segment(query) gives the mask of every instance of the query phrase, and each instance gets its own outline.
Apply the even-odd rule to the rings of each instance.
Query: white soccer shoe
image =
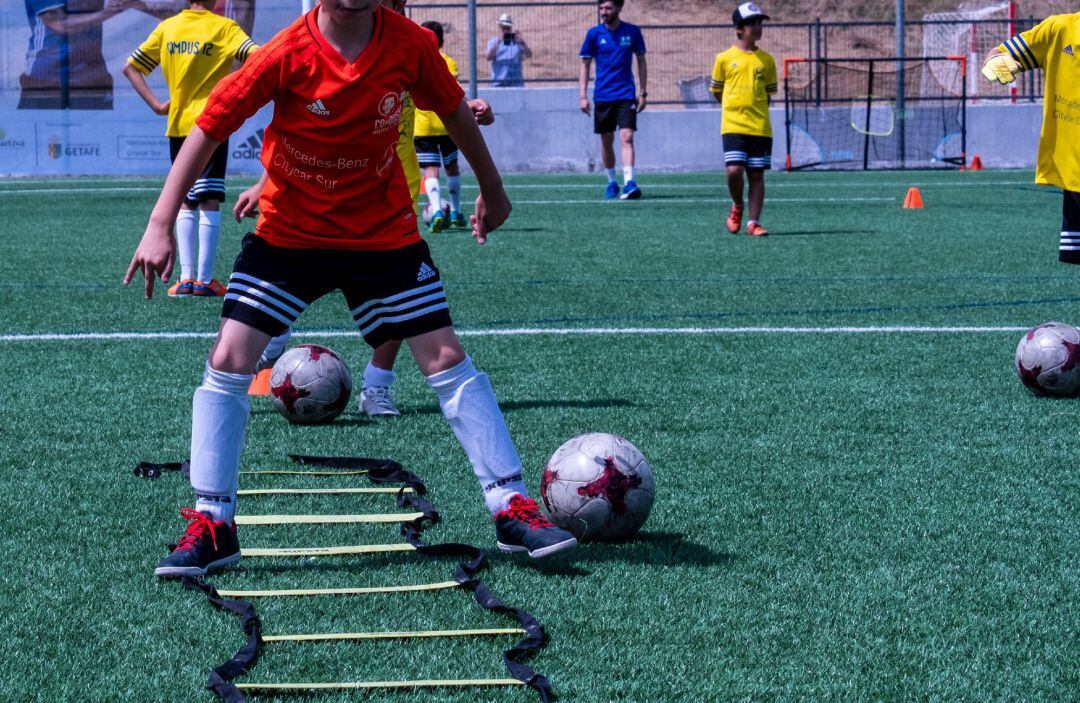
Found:
[[[395,417],[401,414],[394,404],[392,391],[389,387],[377,386],[364,386],[361,391],[359,402],[360,412],[370,417]]]

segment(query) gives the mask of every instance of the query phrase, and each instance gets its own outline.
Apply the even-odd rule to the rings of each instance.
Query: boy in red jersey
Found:
[[[128,284],[140,269],[146,280],[146,296],[152,296],[155,276],[168,280],[175,254],[170,225],[186,191],[216,147],[267,102],[274,101],[274,117],[265,131],[262,162],[269,175],[259,202],[260,217],[254,233],[246,237],[228,286],[218,336],[210,352],[204,378],[193,399],[191,481],[197,497],[196,507],[181,512],[191,522],[175,550],[154,569],[157,576],[197,575],[240,560],[234,518],[240,458],[248,415],[247,392],[257,360],[270,338],[284,332],[316,298],[341,289],[364,340],[374,348],[390,339],[405,339],[481,483],[487,507],[494,516],[499,549],[541,557],[576,545],[573,536],[546,521],[524,487],[520,462],[486,375],[477,371],[456,337],[437,268],[419,235],[413,201],[396,149],[404,93],[410,94],[418,107],[438,114],[473,168],[481,191],[470,223],[479,243],[508,217],[511,206],[473,115],[427,33],[408,19],[381,8],[377,0],[321,0],[321,4],[273,38],[240,69],[219,83],[175,161],[124,279]]]

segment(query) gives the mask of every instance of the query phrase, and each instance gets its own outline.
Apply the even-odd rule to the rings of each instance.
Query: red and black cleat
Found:
[[[494,518],[496,527],[497,543],[499,550],[506,553],[525,552],[532,558],[540,558],[577,546],[577,539],[569,532],[554,525],[540,511],[534,499],[515,494],[511,499],[508,508],[496,514]]]
[[[154,572],[156,576],[165,578],[204,575],[210,570],[230,565],[239,561],[241,557],[235,522],[214,521],[206,514],[187,507],[181,509],[181,516],[190,521],[185,532],[168,557],[159,561]]]

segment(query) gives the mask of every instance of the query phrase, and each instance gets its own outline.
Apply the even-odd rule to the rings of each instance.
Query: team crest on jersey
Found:
[[[407,94],[404,91],[399,93],[395,92],[390,92],[384,95],[379,101],[377,107],[380,117],[375,120],[374,133],[377,134],[384,132],[390,129],[396,129],[402,117],[403,105]]]

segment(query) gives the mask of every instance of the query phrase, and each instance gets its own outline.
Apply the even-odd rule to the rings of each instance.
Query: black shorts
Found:
[[[430,166],[445,166],[456,163],[458,156],[458,150],[456,145],[450,137],[446,135],[439,136],[415,137],[414,143],[417,154],[418,162],[421,167]]]
[[[368,344],[374,348],[389,340],[402,340],[452,325],[440,276],[425,241],[391,251],[315,250],[290,249],[274,246],[254,234],[247,234],[230,277],[221,316],[242,322],[275,337],[293,325],[302,312],[317,299],[335,290],[342,291],[358,330]]]
[[[228,139],[213,152],[207,165],[185,198],[185,203],[193,208],[201,202],[210,201],[224,202],[225,198],[225,184],[224,180],[228,161]],[[169,137],[171,162],[175,162],[176,158],[185,139],[184,137]]]
[[[725,166],[744,165],[748,171],[761,171],[771,168],[771,157],[773,142],[772,137],[731,133],[724,133],[722,137]]]
[[[622,100],[610,102],[596,102],[594,106],[594,133],[599,134],[613,133],[618,129],[637,130],[637,105],[635,100]]]
[[[1064,190],[1063,195],[1063,216],[1059,247],[1059,260],[1066,263],[1080,264],[1080,192]]]

